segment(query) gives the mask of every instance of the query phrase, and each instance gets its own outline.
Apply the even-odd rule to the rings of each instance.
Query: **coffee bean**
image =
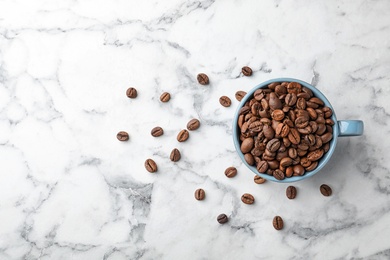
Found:
[[[191,131],[198,129],[200,126],[200,121],[197,119],[191,119],[187,124],[187,129]]]
[[[198,189],[196,190],[194,195],[195,195],[196,200],[203,200],[205,197],[205,192],[204,190],[200,188],[201,189]]]
[[[277,109],[281,109],[282,107],[282,103],[281,101],[274,92],[271,92],[270,94],[269,107],[274,110]]]
[[[286,196],[290,199],[294,199],[296,197],[297,191],[295,187],[293,186],[288,186],[286,190]]]
[[[220,104],[225,107],[230,107],[231,105],[231,99],[229,97],[225,96],[221,96],[219,100]]]
[[[333,137],[333,135],[332,134],[328,132],[321,136],[322,143],[325,144],[323,143],[328,143]]]
[[[287,178],[288,176],[288,178],[292,176],[294,172],[293,173],[293,168],[294,167],[290,166],[286,168],[286,173],[285,174]]]
[[[275,110],[271,113],[272,120],[273,119],[277,121],[280,121],[284,119],[284,115],[285,116],[283,111],[279,109],[277,109]]]
[[[209,79],[207,75],[203,73],[201,73],[197,75],[197,79],[200,84],[203,85],[208,85],[209,83]]]
[[[293,174],[296,176],[302,176],[305,172],[305,170],[303,166],[298,164],[299,165],[295,165],[293,168]]]
[[[242,195],[241,199],[243,203],[248,204],[253,204],[255,200],[253,196],[250,194],[246,193]]]
[[[281,180],[285,179],[285,175],[284,172],[278,169],[276,169],[273,174],[273,176],[276,178],[274,179]]]
[[[243,98],[247,93],[244,91],[237,91],[235,94],[235,98],[239,101],[241,101]]]
[[[276,230],[279,230],[283,229],[284,223],[283,224],[283,219],[279,216],[275,216],[273,219],[273,225]]]
[[[144,162],[146,163],[144,164],[147,171],[149,171],[151,173],[157,172],[158,168],[157,165],[154,160],[150,159],[148,159]]]
[[[266,182],[266,179],[263,178],[257,175],[255,175],[254,178],[254,182],[257,184],[262,184]]]
[[[271,140],[267,143],[266,148],[268,150],[271,152],[276,152],[279,148],[281,144],[279,139],[275,138]]]
[[[289,84],[288,82],[287,89],[288,93],[293,93],[297,95],[298,94],[301,92],[302,87],[299,83],[295,82],[290,82]]]
[[[258,101],[260,101],[264,98],[265,94],[263,90],[261,89],[259,89],[255,91],[254,94],[254,99]]]
[[[161,94],[160,99],[161,102],[167,102],[169,101],[171,97],[170,93],[166,92],[165,92]]]
[[[294,128],[291,128],[288,135],[288,139],[289,139],[291,143],[295,144],[299,144],[300,142],[300,135],[298,131]]]
[[[319,105],[322,106],[324,105],[324,102],[320,99],[316,97],[311,97],[309,101]]]
[[[228,222],[228,218],[226,214],[220,214],[219,216],[218,214],[217,220],[220,224],[224,224]]]
[[[151,131],[151,135],[154,137],[158,137],[163,135],[164,133],[163,129],[162,128],[158,126],[159,127],[154,127]]]
[[[225,173],[226,177],[230,178],[235,177],[237,173],[237,169],[234,167],[228,167],[225,171]]]
[[[180,160],[181,159],[181,155],[180,151],[176,148],[174,148],[171,152],[170,156],[170,160],[174,162],[176,162]]]
[[[320,187],[320,193],[321,191],[322,195],[327,196],[331,196],[332,192],[332,190],[328,185],[324,184],[323,183]]]
[[[267,169],[268,171],[268,167],[269,167],[267,162],[262,160],[263,161],[258,162],[257,165],[257,169],[259,173],[266,173]]]
[[[254,165],[255,163],[255,161],[253,155],[250,153],[246,153],[245,155],[244,153],[244,158],[246,162],[250,165]]]
[[[241,149],[242,153],[249,153],[252,149],[254,145],[254,139],[252,138],[248,138],[244,139],[244,140],[241,145]]]
[[[325,119],[326,118],[330,118],[333,114],[333,113],[332,109],[328,107],[324,107],[322,110],[324,114]]]
[[[292,163],[292,159],[288,157],[286,157],[280,160],[280,165],[284,166],[282,167],[287,167],[291,165]]]
[[[318,161],[313,161],[315,162],[312,162],[309,166],[304,169],[307,171],[311,171],[315,169],[318,165]]]
[[[251,76],[252,74],[252,69],[250,67],[246,66],[245,65],[242,69],[242,73],[246,76]]]
[[[177,141],[182,142],[186,141],[189,137],[189,132],[185,129],[184,129],[180,131],[177,136]]]
[[[137,90],[135,88],[131,87],[132,88],[128,88],[126,92],[127,97],[130,98],[136,98],[137,96]]]
[[[316,161],[323,157],[324,152],[323,149],[318,149],[316,150],[311,152],[307,155],[307,159],[313,162],[314,161]]]
[[[117,139],[120,141],[128,141],[129,139],[129,135],[128,133],[124,131],[121,131],[117,133]]]

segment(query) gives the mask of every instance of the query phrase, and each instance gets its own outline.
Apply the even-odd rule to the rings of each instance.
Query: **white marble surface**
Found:
[[[46,0],[16,1],[0,0],[0,259],[390,259],[390,163],[388,159],[390,125],[390,2],[386,0],[370,1],[281,1],[208,0],[204,1]],[[363,137],[340,138],[336,151],[328,165],[316,176],[294,184],[298,189],[298,197],[290,202],[285,195],[286,184],[267,183],[256,186],[251,172],[244,167],[234,149],[231,134],[231,121],[238,102],[234,97],[236,90],[248,90],[261,82],[276,77],[295,77],[315,84],[331,101],[339,119],[361,119],[366,123]],[[200,119],[202,126],[184,143],[177,143],[176,135],[192,117]],[[145,158],[154,158],[160,169],[152,175],[143,166]],[[283,231],[273,230],[272,218],[279,214],[286,221]],[[195,81],[198,72],[208,73],[211,82],[210,86],[201,86]],[[182,160],[175,164],[169,160],[169,153],[175,146],[182,151]],[[252,193],[257,201],[252,205],[244,205],[239,199],[244,192]],[[330,198],[320,195],[319,186],[327,182],[334,190]],[[130,140],[124,144],[116,140],[116,133],[121,130],[129,131]],[[230,108],[223,108],[217,100],[223,95],[231,96],[233,103]],[[234,179],[224,177],[224,169],[235,165],[239,172]],[[195,201],[193,194],[198,187],[205,188],[206,201]],[[164,128],[165,134],[157,139],[150,136],[150,130],[158,125]],[[137,87],[139,96],[132,101],[124,93],[129,86]],[[246,64],[254,69],[253,77],[243,77],[239,71]],[[225,226],[218,224],[215,217],[225,212],[231,219]],[[164,90],[173,95],[169,103],[161,103],[158,98]]]

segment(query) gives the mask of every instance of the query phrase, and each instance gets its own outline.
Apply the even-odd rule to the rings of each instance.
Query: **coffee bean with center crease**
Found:
[[[273,225],[276,230],[280,230],[283,229],[284,224],[283,223],[283,219],[279,216],[275,216],[273,219]]]
[[[191,119],[187,124],[187,129],[191,131],[193,131],[199,128],[200,126],[200,121],[197,119]]]
[[[126,92],[127,97],[130,98],[136,98],[137,96],[137,90],[135,88],[131,87],[132,88],[128,88]]]
[[[262,184],[266,182],[266,179],[263,178],[257,175],[255,175],[254,178],[254,182],[257,184]]]
[[[331,196],[332,192],[332,190],[328,185],[324,184],[323,183],[320,187],[320,193],[321,191],[322,195],[327,196]]]
[[[263,160],[257,163],[257,169],[259,173],[266,173],[267,169],[268,171],[268,167],[269,167],[267,162]]]
[[[283,180],[285,177],[285,175],[283,171],[279,169],[276,169],[273,174],[273,175],[275,178],[275,179],[279,180]]]
[[[298,131],[294,128],[291,128],[288,135],[288,138],[292,144],[294,144],[298,145],[300,142],[300,135]]]
[[[207,75],[203,73],[201,73],[197,75],[197,79],[200,84],[203,85],[208,85],[209,83],[209,79]]]
[[[296,197],[297,191],[295,187],[293,186],[288,186],[286,190],[286,195],[288,199],[294,199]]]
[[[128,133],[124,131],[121,131],[117,133],[117,139],[120,141],[125,141],[129,140],[129,135]]]
[[[149,171],[151,173],[157,172],[158,168],[157,165],[154,160],[150,159],[148,159],[144,162],[146,163],[144,164],[147,171]]]
[[[154,127],[151,131],[151,135],[154,137],[158,137],[163,135],[164,133],[163,129],[162,128],[158,126],[159,127]]]
[[[237,173],[237,169],[234,167],[228,167],[225,171],[225,173],[226,177],[230,178],[235,177]]]
[[[219,216],[218,214],[217,220],[220,224],[224,224],[228,222],[228,218],[226,214],[220,214]]]
[[[186,141],[189,137],[189,132],[185,129],[184,129],[180,131],[177,136],[177,141],[182,142]]]
[[[237,91],[235,94],[235,98],[239,101],[241,101],[243,98],[247,93],[244,91]]]
[[[180,151],[176,148],[174,148],[171,152],[170,156],[170,160],[174,162],[176,162],[180,160],[181,159],[181,155]]]
[[[268,150],[271,152],[276,152],[279,148],[281,144],[279,139],[275,138],[271,140],[267,143],[266,148]]]
[[[323,149],[319,149],[314,151],[313,151],[308,154],[307,157],[311,162],[316,161],[320,159],[320,157],[321,159],[324,153]]]
[[[201,189],[198,189],[196,190],[194,195],[197,201],[198,200],[203,200],[205,197],[205,192],[204,190],[200,188]]]
[[[241,199],[243,203],[248,204],[253,204],[255,200],[253,196],[250,194],[246,193],[242,195]]]
[[[253,71],[252,70],[250,67],[246,66],[245,65],[242,69],[242,73],[246,76],[251,76]]]
[[[231,105],[231,99],[229,97],[225,96],[221,96],[219,100],[220,104],[225,107],[230,107]]]
[[[161,102],[167,102],[169,101],[171,97],[170,93],[166,92],[165,92],[161,94],[160,99]]]

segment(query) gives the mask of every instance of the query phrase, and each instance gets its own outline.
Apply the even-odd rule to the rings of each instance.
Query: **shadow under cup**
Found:
[[[263,178],[272,181],[282,183],[296,182],[307,178],[314,175],[322,169],[330,159],[336,147],[338,137],[349,136],[357,136],[362,135],[364,126],[362,121],[358,120],[343,120],[337,121],[336,114],[332,106],[326,97],[317,89],[308,83],[294,78],[277,78],[269,80],[258,85],[248,92],[241,101],[236,111],[233,121],[233,139],[236,150],[244,164],[253,172]],[[294,176],[280,180],[276,179],[276,178],[265,173],[258,172],[256,167],[248,164],[245,159],[240,147],[241,147],[239,136],[240,136],[240,130],[238,126],[238,119],[240,110],[246,102],[252,99],[255,91],[259,89],[266,88],[270,84],[275,82],[296,82],[309,89],[313,92],[314,96],[319,98],[326,104],[324,105],[331,108],[333,112],[331,118],[335,123],[333,126],[333,137],[330,143],[330,148],[328,152],[324,154],[322,158],[318,161],[318,165],[314,170],[305,172],[305,174],[301,176]]]

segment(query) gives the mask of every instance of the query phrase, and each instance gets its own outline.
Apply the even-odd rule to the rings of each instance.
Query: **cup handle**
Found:
[[[339,136],[359,136],[363,134],[364,126],[364,125],[363,121],[359,120],[340,120],[336,123],[338,123],[340,134],[339,132]]]

